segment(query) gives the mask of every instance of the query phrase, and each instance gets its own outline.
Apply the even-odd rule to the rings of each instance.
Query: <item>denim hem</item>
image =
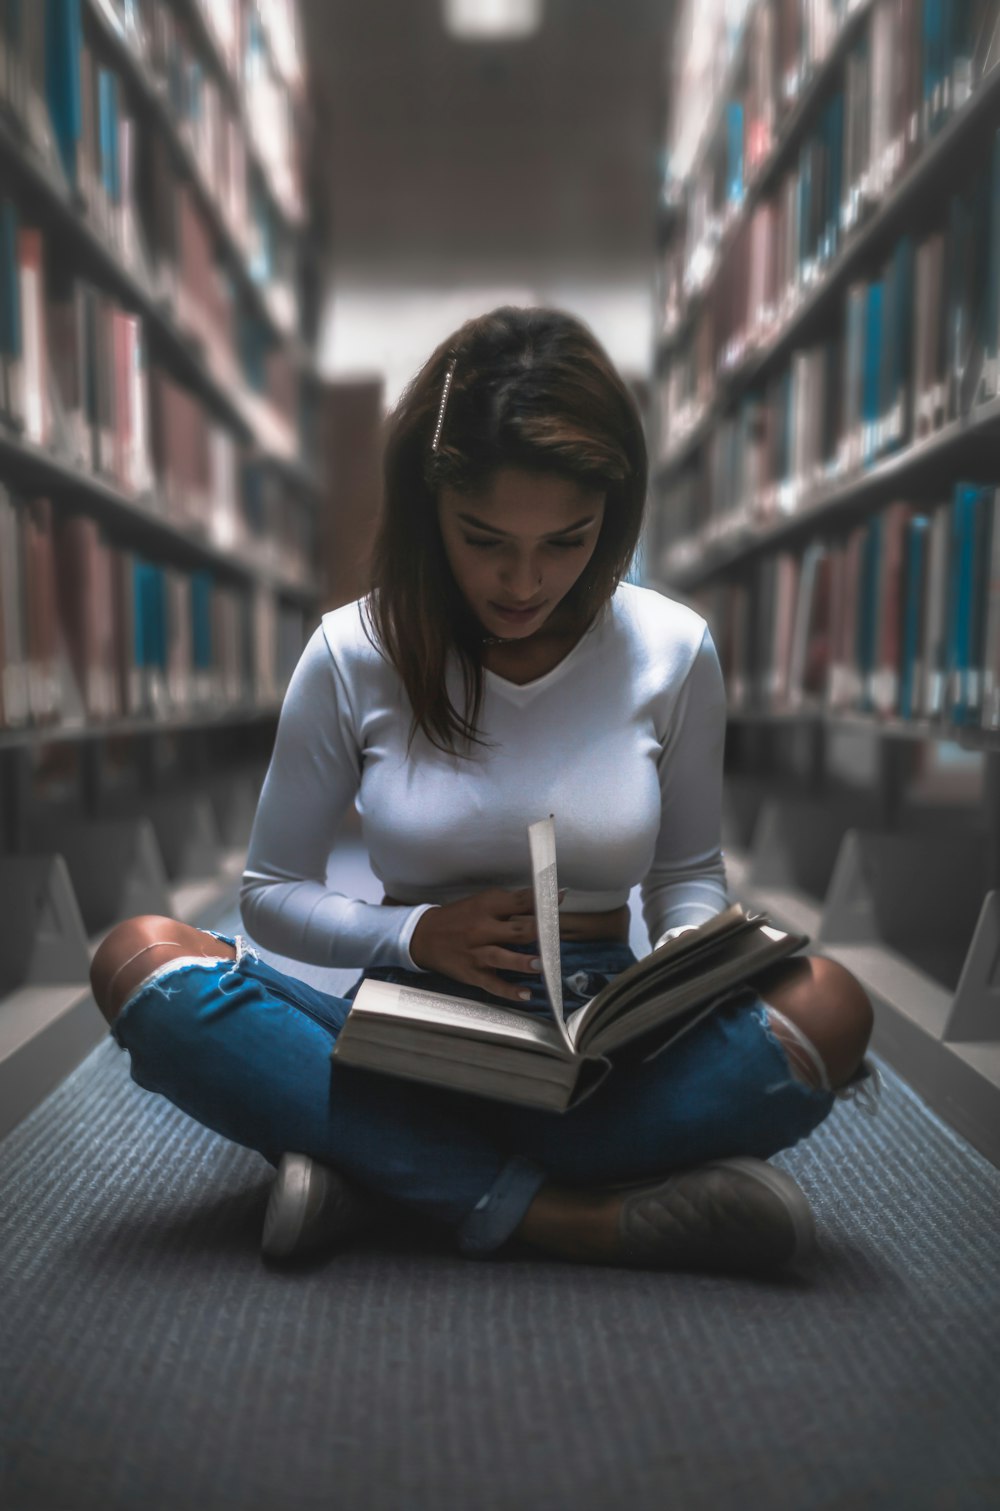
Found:
[[[459,1251],[468,1257],[487,1255],[501,1247],[513,1234],[538,1191],[548,1177],[545,1171],[534,1162],[521,1156],[514,1156],[506,1162],[489,1192],[458,1227]]]

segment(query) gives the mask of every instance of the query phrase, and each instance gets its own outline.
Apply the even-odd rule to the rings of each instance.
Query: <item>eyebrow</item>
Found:
[[[471,527],[499,536],[507,537],[508,533],[501,531],[469,514],[459,513],[457,518]],[[557,531],[549,533],[546,539],[572,533],[595,522],[596,515],[591,515]]]

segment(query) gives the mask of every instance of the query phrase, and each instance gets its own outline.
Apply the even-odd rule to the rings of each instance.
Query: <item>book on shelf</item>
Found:
[[[82,727],[130,717],[164,719],[278,701],[304,643],[305,621],[302,607],[281,601],[265,583],[236,585],[207,570],[191,572],[154,560],[112,539],[90,515],[53,506],[49,499],[12,494],[0,483],[0,727],[41,726]]]
[[[1000,730],[1000,487],[959,482],[950,500],[927,504],[897,499],[836,537],[812,541],[800,552],[775,552],[758,560],[748,582],[721,586],[699,600],[707,618],[718,628],[717,641],[731,708],[786,712],[816,703],[830,711],[866,713],[874,719],[927,719],[947,726]]]
[[[584,1100],[613,1071],[615,1054],[623,1051],[646,1060],[664,1052],[708,1013],[720,999],[768,965],[805,946],[808,938],[774,929],[763,913],[749,913],[736,903],[702,925],[666,943],[616,977],[584,1005],[567,1014],[564,1009],[560,960],[555,825],[552,816],[528,826],[539,947],[551,1017],[543,1017],[514,1008],[368,979],[362,983],[331,1055],[336,1062],[519,1104],[562,1112]]]

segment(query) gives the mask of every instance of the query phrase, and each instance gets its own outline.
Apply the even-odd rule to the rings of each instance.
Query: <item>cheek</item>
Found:
[[[494,574],[490,556],[482,556],[461,548],[455,548],[448,554],[453,573],[460,587],[467,595],[474,594],[480,585],[492,579]]]

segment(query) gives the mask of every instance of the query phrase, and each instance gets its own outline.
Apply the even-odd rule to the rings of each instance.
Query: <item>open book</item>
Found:
[[[494,1005],[369,979],[362,982],[332,1054],[338,1062],[506,1101],[560,1111],[580,1103],[613,1068],[610,1055],[635,1040],[640,1059],[651,1059],[689,1029],[734,987],[773,962],[805,946],[809,938],[774,930],[764,914],[748,914],[739,903],[661,946],[614,979],[589,1001],[566,1016],[563,1008],[554,823],[551,816],[528,827],[538,938],[552,1021],[500,1004]]]

